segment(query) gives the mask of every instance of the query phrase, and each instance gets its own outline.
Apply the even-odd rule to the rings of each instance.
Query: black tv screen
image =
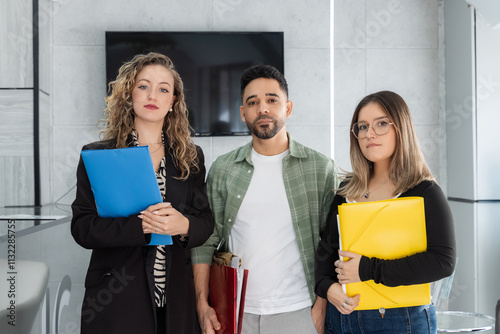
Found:
[[[240,91],[240,77],[243,70],[255,64],[269,64],[274,66],[284,74],[284,51],[283,32],[106,32],[106,75],[107,83],[116,79],[120,67],[136,55],[151,52],[159,52],[171,58],[184,83],[185,97],[189,113],[190,124],[194,130],[193,136],[249,135],[248,129],[241,119],[239,109],[241,104]]]

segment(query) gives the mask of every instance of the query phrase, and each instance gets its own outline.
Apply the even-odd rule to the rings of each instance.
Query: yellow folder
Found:
[[[389,200],[354,203],[345,203],[339,206],[338,215],[341,249],[357,253],[369,257],[374,257],[387,260],[403,258],[417,253],[426,251],[427,245],[424,205],[423,197],[403,197]],[[376,283],[372,280],[363,282],[345,284],[346,295],[351,296],[360,294],[360,302],[356,310],[404,307],[430,304],[430,283],[425,284],[391,287]]]

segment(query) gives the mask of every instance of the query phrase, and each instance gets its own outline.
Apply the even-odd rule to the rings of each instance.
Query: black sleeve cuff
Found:
[[[330,278],[325,278],[318,282],[316,286],[315,293],[320,297],[327,299],[327,294],[328,290],[334,283],[338,283],[339,282],[335,280]]]
[[[365,256],[362,256],[360,260],[358,272],[361,281],[365,281],[373,279],[371,272],[371,259]]]

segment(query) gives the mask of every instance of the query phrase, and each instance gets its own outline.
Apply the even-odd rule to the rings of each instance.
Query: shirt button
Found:
[[[229,219],[228,218],[228,222],[231,222],[233,220]]]
[[[248,173],[251,173],[251,170],[248,170]]]
[[[237,198],[240,199],[241,197],[241,195],[237,195]]]

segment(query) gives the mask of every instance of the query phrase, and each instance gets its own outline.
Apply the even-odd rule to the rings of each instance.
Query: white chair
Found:
[[[6,259],[0,259],[0,291],[0,333],[5,334],[30,333],[35,319],[37,315],[47,287],[49,272],[49,268],[45,263],[39,262],[17,260],[11,267]],[[8,323],[15,320],[15,327]]]

